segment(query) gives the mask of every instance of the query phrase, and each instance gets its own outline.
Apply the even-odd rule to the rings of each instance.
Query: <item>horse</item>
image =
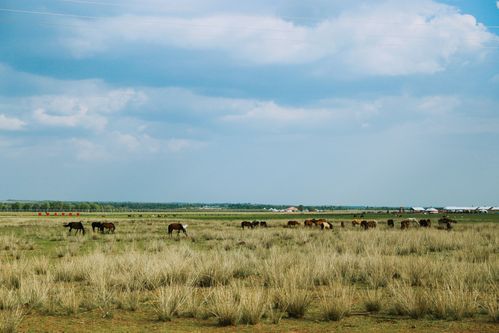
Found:
[[[363,228],[365,229],[363,230],[367,230],[369,227],[368,221],[364,220],[360,222],[360,226]]]
[[[107,229],[109,234],[110,232],[114,233],[115,229],[115,225],[113,223],[109,222],[103,222],[102,224],[101,222],[100,231],[102,233],[104,233],[104,229]]]
[[[250,222],[252,223],[252,228],[258,227],[259,225],[259,221],[254,221]]]
[[[431,220],[429,219],[423,219],[419,220],[419,223],[420,227],[429,228],[431,227]]]
[[[342,228],[345,228],[345,224],[344,221],[340,221],[342,222],[340,224]]]
[[[368,223],[368,227],[371,228],[376,228],[377,226],[377,221],[375,220],[369,220]]]
[[[321,222],[320,225],[321,230],[328,229],[333,230],[333,227],[331,223],[327,222]]]
[[[75,235],[80,231],[81,231],[83,235],[85,234],[85,230],[83,225],[82,222],[69,222],[69,223],[62,225],[65,227],[69,227],[69,233],[71,233],[71,230],[74,229],[76,230]]]
[[[311,227],[315,224],[313,219],[311,220],[305,220],[304,222],[304,226],[307,227]],[[288,224],[289,226],[289,223]]]
[[[401,223],[401,228],[402,230],[407,229],[410,227],[410,222],[412,222],[408,219],[404,219],[406,220],[402,220]]]
[[[313,223],[317,226],[320,226],[321,224],[322,223],[327,222],[326,219],[312,219]]]
[[[91,227],[92,225],[92,231],[95,232],[95,229],[100,230],[102,223],[100,222],[92,222]]]
[[[291,220],[289,222],[288,220],[287,226],[290,227],[295,227],[301,224],[297,221]]]
[[[266,221],[260,221],[259,223],[260,227],[264,227],[267,228],[268,226]]]
[[[419,227],[420,225],[417,219],[415,218],[407,218],[404,220],[408,222],[406,223],[412,224],[414,226]]]
[[[392,219],[388,219],[387,222],[388,227],[393,228],[394,228],[395,224],[394,225],[394,220]]]
[[[243,221],[242,223],[241,221],[241,226],[243,230],[245,227],[250,228],[252,229],[253,227],[253,223],[248,221]]]
[[[361,225],[361,221],[359,220],[352,220],[352,222],[351,222],[353,227],[355,227],[357,225]]]
[[[170,236],[171,238],[173,230],[176,230],[179,237],[179,235],[181,231],[186,235],[184,236],[188,237],[186,230],[186,229],[188,225],[183,225],[179,223],[173,223],[168,225],[168,233]]]
[[[438,224],[441,225],[447,225],[447,223],[457,223],[457,221],[453,219],[451,219],[446,216],[443,217],[438,220]]]

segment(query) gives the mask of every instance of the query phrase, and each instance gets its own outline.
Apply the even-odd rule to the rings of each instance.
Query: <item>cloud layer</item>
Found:
[[[338,15],[322,19],[310,25],[297,24],[288,18],[264,15],[247,15],[235,13],[184,18],[161,16],[140,16],[124,15],[90,20],[71,20],[70,27],[65,34],[65,44],[76,57],[91,57],[115,51],[126,52],[126,48],[139,46],[208,51],[216,51],[234,61],[257,65],[280,64],[313,64],[317,69],[332,75],[338,71],[366,75],[388,75],[429,74],[441,71],[450,64],[472,58],[479,59],[487,53],[489,44],[498,42],[497,37],[491,33],[472,16],[460,13],[456,8],[429,1],[407,2],[375,2],[343,11]]]

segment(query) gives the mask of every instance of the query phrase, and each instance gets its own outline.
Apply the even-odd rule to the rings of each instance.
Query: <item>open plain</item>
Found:
[[[499,328],[499,214],[458,214],[450,216],[458,221],[450,231],[438,227],[437,221],[442,215],[419,215],[367,214],[364,218],[379,221],[375,229],[364,230],[359,226],[352,226],[353,212],[294,214],[252,212],[83,213],[79,218],[38,216],[34,213],[1,213],[0,218],[0,314],[2,332],[174,332],[331,332],[497,332]],[[408,217],[432,219],[432,228],[420,228],[413,225],[401,231],[400,221]],[[311,218],[324,218],[334,226],[331,230],[303,226],[303,220]],[[92,231],[91,222],[112,222],[116,227],[115,233]],[[186,233],[167,235],[167,226],[173,223],[187,224]],[[83,221],[85,234],[69,232],[62,224]],[[269,226],[241,229],[241,221],[265,220]],[[287,227],[288,219],[300,222],[297,227]],[[385,221],[395,219],[395,228],[389,228]]]

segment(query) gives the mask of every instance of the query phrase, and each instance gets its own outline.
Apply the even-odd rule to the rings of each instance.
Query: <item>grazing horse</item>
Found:
[[[368,221],[364,220],[362,221],[361,221],[360,225],[363,229],[364,227],[364,230],[367,230],[369,227]]]
[[[260,221],[259,223],[260,227],[264,227],[267,228],[268,226],[266,221]]]
[[[451,219],[446,216],[443,217],[438,220],[438,224],[441,225],[447,225],[447,223],[457,223],[457,221],[453,219]]]
[[[71,233],[71,230],[74,229],[76,230],[75,234],[77,234],[80,230],[84,236],[85,232],[85,230],[83,225],[82,222],[69,222],[69,223],[62,225],[65,227],[69,227],[69,233]]]
[[[95,229],[100,230],[102,223],[100,222],[92,222],[91,227],[92,225],[92,231],[95,232]]]
[[[315,224],[314,221],[315,220],[305,220],[304,222],[304,226],[307,227],[311,227]],[[289,226],[289,223],[288,224]]]
[[[288,220],[287,226],[290,227],[295,227],[301,224],[297,221],[291,220],[289,222]]]
[[[415,218],[407,218],[404,220],[409,222],[408,223],[413,225],[414,226],[419,227],[420,225],[417,219]]]
[[[185,234],[186,238],[188,236],[186,230],[186,229],[188,225],[183,225],[179,223],[173,223],[168,225],[168,233],[170,236],[171,238],[173,230],[176,230],[179,237],[179,235],[181,231]]]
[[[359,220],[352,220],[352,222],[351,222],[353,227],[355,227],[357,225],[361,225],[361,221]]]
[[[401,223],[401,228],[402,230],[407,229],[410,227],[410,222],[412,222],[408,219],[404,219],[406,220],[402,220]]]
[[[370,220],[368,221],[367,221],[369,229],[370,228],[376,228],[377,226],[377,221],[375,220]]]
[[[241,221],[241,226],[243,230],[245,227],[250,228],[252,229],[253,227],[253,223],[248,221],[243,221],[242,223]]]
[[[345,226],[344,220],[343,222],[342,220],[340,224],[343,229]]]
[[[394,220],[392,219],[388,219],[387,222],[388,227],[393,228],[394,228],[395,224],[394,225]]]
[[[320,222],[320,226],[321,230],[328,229],[333,230],[333,227],[331,223],[327,222],[322,222],[321,224]]]
[[[115,227],[114,223],[108,222],[103,222],[102,224],[101,222],[100,231],[102,233],[104,233],[104,229],[107,229],[109,234],[111,232],[114,233],[115,231]]]
[[[431,220],[429,219],[423,219],[419,220],[419,223],[420,227],[429,228],[431,227]]]
[[[258,227],[259,225],[259,221],[254,221],[250,222],[252,223],[252,228]]]

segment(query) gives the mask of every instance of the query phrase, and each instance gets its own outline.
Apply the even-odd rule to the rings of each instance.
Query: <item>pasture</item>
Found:
[[[99,332],[211,332],[331,332],[405,332],[497,332],[499,328],[499,214],[474,214],[452,215],[458,222],[451,231],[439,230],[436,222],[440,216],[406,215],[403,217],[432,218],[433,227],[400,229],[401,216],[368,213],[365,218],[378,220],[377,228],[367,230],[352,226],[353,213],[284,214],[253,212],[163,212],[123,214],[104,213],[83,215],[78,218],[37,216],[26,213],[0,213],[0,326],[3,332]],[[315,217],[327,219],[333,226],[332,230],[303,226],[303,220]],[[114,232],[92,231],[91,221],[114,223]],[[83,221],[85,233],[68,232],[63,223]],[[187,225],[187,235],[174,231],[171,236],[167,234],[167,226],[173,223]],[[269,227],[241,228],[241,221],[266,221]],[[290,228],[286,227],[288,220],[300,221],[301,225]],[[395,219],[395,228],[389,228],[385,222],[390,218]]]

